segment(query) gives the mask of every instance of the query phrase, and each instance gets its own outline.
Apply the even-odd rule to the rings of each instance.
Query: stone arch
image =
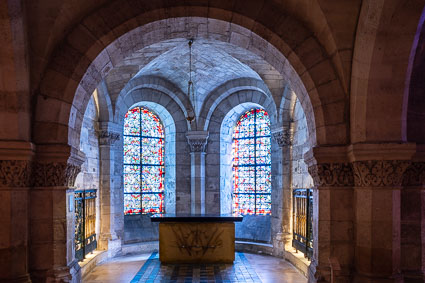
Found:
[[[190,207],[188,208],[187,203],[190,203],[190,160],[189,147],[185,135],[189,128],[184,111],[176,101],[166,93],[160,91],[152,88],[135,87],[126,93],[122,92],[116,106],[115,119],[119,125],[122,125],[124,116],[128,109],[136,105],[146,105],[152,109],[157,110],[156,112],[163,120],[164,126],[169,131],[168,136],[169,144],[166,137],[166,150],[172,153],[170,158],[174,158],[169,169],[175,172],[182,172],[182,174],[175,174],[175,183],[168,184],[175,187],[175,205],[173,211],[190,212]],[[167,148],[167,142],[169,148],[174,146],[174,150]],[[174,160],[179,160],[178,165]],[[168,177],[172,178],[173,174]],[[122,145],[119,146],[122,150]]]
[[[210,211],[207,210],[206,213],[217,213],[222,212],[220,205],[224,204],[229,201],[228,194],[225,193],[221,194],[222,184],[226,189],[227,185],[222,182],[225,172],[220,172],[225,169],[221,164],[229,164],[228,160],[220,159],[226,155],[224,151],[228,151],[229,141],[231,137],[232,128],[229,123],[235,122],[247,107],[255,106],[265,109],[270,115],[272,127],[276,124],[277,120],[276,109],[273,98],[258,90],[239,90],[229,95],[220,102],[211,116],[208,124],[209,140],[206,152],[205,164],[210,169],[206,171],[205,182],[207,207]],[[264,241],[271,241],[269,233],[266,240],[262,239]],[[272,151],[275,145],[272,141]],[[224,127],[225,119],[228,123]]]
[[[407,5],[402,5],[392,1],[381,0],[377,1],[363,1],[357,28],[352,69],[351,96],[351,143],[368,142],[377,142],[381,141],[394,142],[407,141],[406,134],[406,112],[408,100],[414,101],[406,98],[406,79],[409,75],[409,63],[412,59],[411,52],[423,6],[422,1],[414,1]],[[374,74],[386,74],[378,77]]]
[[[268,88],[263,81],[257,79],[251,78],[237,78],[239,79],[230,80],[211,91],[207,96],[203,105],[200,115],[199,120],[197,124],[199,128],[203,130],[207,130],[209,126],[210,120],[214,112],[220,103],[235,92],[251,90],[250,94],[249,92],[243,92],[247,95],[251,95],[251,100],[260,99],[269,99],[273,100],[272,96]],[[260,97],[254,98],[254,92],[261,92],[263,95]],[[273,114],[276,115],[276,109],[274,109]],[[271,104],[271,101],[268,100],[268,103]],[[239,99],[237,95],[234,97]],[[273,119],[277,119],[277,117],[273,117]],[[248,98],[243,98],[244,101]]]
[[[425,27],[424,23],[425,19],[425,7],[421,15],[417,28],[414,40],[412,45],[406,79],[404,103],[403,108],[403,117],[406,117],[405,123],[404,127],[407,141],[421,143],[425,143],[425,103],[423,98],[425,93],[424,77],[425,59],[425,51],[423,47],[425,43]]]
[[[95,94],[96,98],[95,98],[98,105],[99,115],[99,122],[112,122],[113,120],[113,108],[110,95],[109,94],[107,87],[104,81],[102,81],[99,86],[96,90],[94,94]]]
[[[82,114],[78,104],[84,108],[86,104],[86,99],[102,78],[123,54],[131,52],[143,42],[154,42],[176,34],[171,27],[180,25],[164,25],[167,21],[151,23],[165,17],[182,16],[176,7],[169,7],[167,15],[149,10],[148,6],[131,5],[131,14],[124,13],[114,17],[114,28],[107,27],[93,20],[104,16],[115,11],[111,8],[116,2],[93,13],[73,29],[61,45],[57,47],[40,83],[40,94],[37,100],[38,106],[34,127],[38,132],[47,127],[56,133],[55,142],[67,143],[63,136],[67,129],[67,124],[72,128],[78,128],[78,116]],[[304,84],[309,91],[297,91],[306,113],[312,113],[308,123],[315,123],[318,130],[319,143],[336,143],[345,142],[347,129],[345,117],[326,116],[326,111],[321,111],[322,99],[329,94],[318,87],[326,85],[328,81],[338,81],[338,75],[331,60],[326,56],[320,43],[306,27],[292,16],[282,18],[278,16],[279,21],[265,27],[261,23],[251,19],[252,15],[235,14],[233,23],[223,22],[222,14],[213,14],[214,7],[201,6],[196,9],[186,10],[188,16],[208,16],[196,31],[198,36],[202,35],[211,36],[247,47],[261,55],[281,72],[296,72],[289,66],[293,65],[302,79],[293,85],[304,89]],[[50,103],[59,104],[62,113],[41,117],[42,109],[47,104],[42,102],[43,97],[48,99]],[[280,8],[268,4],[261,10],[266,19],[274,19],[274,11],[286,16]],[[339,100],[345,100],[344,90],[340,82],[331,86]],[[326,119],[332,119],[333,129],[339,129],[340,135],[326,135]],[[232,28],[235,33],[238,29],[243,40],[232,40],[231,33],[226,30]],[[57,123],[57,115],[71,116],[68,123]],[[41,135],[36,137],[37,143],[49,142]],[[310,50],[311,56],[299,56],[306,50]],[[88,40],[83,44],[75,39],[84,37]],[[289,32],[288,25],[299,32]],[[122,7],[130,3],[125,1],[118,4]],[[193,29],[182,33],[191,36]],[[315,112],[324,112],[325,114],[313,116]],[[169,19],[169,22],[189,18]],[[201,28],[206,24],[208,28],[206,32]],[[335,48],[328,46],[327,50],[335,50]],[[136,26],[146,24],[137,30]],[[290,63],[285,59],[284,54],[288,57]],[[132,18],[136,20],[123,22]],[[339,108],[340,104],[331,106]],[[132,28],[134,33],[128,33]],[[308,106],[312,103],[315,107]]]
[[[159,76],[137,76],[130,80],[122,90],[118,98],[116,103],[115,120],[119,119],[118,115],[122,114],[120,108],[123,103],[128,106],[130,102],[131,103],[138,100],[140,97],[133,97],[141,93],[136,90],[145,89],[149,89],[156,90],[157,97],[151,97],[159,103],[163,99],[162,104],[166,104],[173,100],[178,106],[183,113],[185,118],[188,115],[187,110],[194,112],[192,106],[187,96],[181,92],[182,91],[171,82]],[[191,126],[190,123],[187,123],[189,130]]]

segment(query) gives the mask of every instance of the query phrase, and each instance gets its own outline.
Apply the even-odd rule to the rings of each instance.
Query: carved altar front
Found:
[[[175,215],[159,214],[150,218],[154,222],[160,222],[159,227],[159,258],[162,263],[232,263],[235,258],[235,221],[242,221],[242,217],[218,215]]]

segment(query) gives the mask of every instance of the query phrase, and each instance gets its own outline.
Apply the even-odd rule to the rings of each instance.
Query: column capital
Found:
[[[352,164],[347,162],[342,162],[340,163],[327,163],[313,164],[308,167],[308,170],[311,176],[316,187],[322,186],[329,187],[352,187],[354,184],[354,178],[353,173]]]
[[[99,145],[112,145],[117,141],[120,139],[120,134],[116,132],[109,130],[105,129],[101,129],[96,132],[99,140]]]
[[[190,131],[186,133],[186,136],[191,152],[204,152],[206,151],[207,141],[208,143],[209,132],[207,131]]]
[[[33,143],[25,141],[0,141],[0,187],[29,187],[31,178],[32,161],[34,156],[35,146]]]
[[[279,147],[289,146],[292,145],[292,132],[290,128],[288,127],[282,127],[278,128],[272,129],[271,133],[272,135]]]

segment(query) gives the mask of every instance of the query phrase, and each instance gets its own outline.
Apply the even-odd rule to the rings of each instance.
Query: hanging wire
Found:
[[[188,46],[189,44],[189,74],[188,89],[188,93],[189,101],[192,101],[194,104],[194,98],[195,100],[194,93],[194,86],[192,80],[192,49],[193,39],[189,39]],[[188,109],[188,115],[186,119],[191,123],[194,119],[195,117],[191,110]]]

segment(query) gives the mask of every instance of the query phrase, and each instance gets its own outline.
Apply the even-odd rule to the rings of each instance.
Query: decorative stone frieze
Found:
[[[117,141],[120,139],[120,134],[118,133],[106,130],[98,130],[97,133],[99,141],[99,145],[112,145]]]
[[[425,162],[412,162],[407,168],[403,175],[402,185],[405,186],[421,186],[425,185]]]
[[[315,186],[340,187],[353,186],[354,182],[353,171],[351,163],[323,163],[321,164],[316,164],[309,166],[308,170],[313,179]]]
[[[0,160],[0,187],[29,187],[31,178],[31,161],[27,160]]]
[[[272,135],[279,147],[289,146],[292,145],[292,137],[291,132],[289,128],[282,128],[275,131],[272,131]]]
[[[402,186],[403,176],[410,163],[409,161],[399,160],[369,160],[367,161],[357,161],[353,163],[353,167],[354,177],[355,186],[360,187],[371,187],[394,186]]]
[[[208,140],[209,135],[208,132],[202,131],[191,131],[186,134],[187,140],[190,147],[191,152],[205,152]]]
[[[40,187],[63,186],[71,187],[74,186],[75,180],[78,174],[81,170],[81,166],[68,163],[54,162],[47,163],[43,163],[35,162],[33,169],[33,186]]]

